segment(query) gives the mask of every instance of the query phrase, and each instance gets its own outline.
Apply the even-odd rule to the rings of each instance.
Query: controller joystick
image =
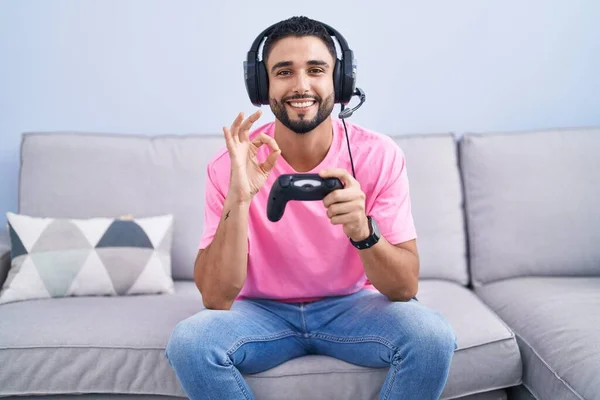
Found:
[[[269,220],[273,222],[279,221],[283,216],[287,203],[292,200],[301,201],[310,201],[321,200],[334,190],[343,188],[341,181],[337,178],[323,178],[316,174],[281,174],[275,181],[271,188],[267,205],[267,215]]]

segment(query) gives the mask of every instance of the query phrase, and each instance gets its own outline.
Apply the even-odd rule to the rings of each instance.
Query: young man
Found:
[[[209,162],[207,173],[205,227],[193,273],[206,309],[176,325],[165,352],[190,399],[253,399],[253,393],[242,376],[274,368],[287,360],[309,354],[322,354],[367,367],[391,367],[380,393],[380,399],[438,399],[445,385],[456,342],[455,332],[441,314],[422,305],[415,297],[418,290],[419,262],[404,154],[390,137],[346,122],[353,163],[346,146],[343,122],[330,117],[334,104],[334,68],[337,55],[332,38],[321,23],[299,16],[280,22],[264,44],[263,57],[267,69],[269,102],[276,119],[252,131],[252,125],[260,118],[260,110],[245,119],[241,113],[224,132],[226,147]],[[293,201],[287,204],[282,220],[270,222],[266,210],[270,188],[280,174],[317,173],[322,177],[337,177],[344,187],[330,193],[321,201]],[[359,249],[366,239],[375,245]]]

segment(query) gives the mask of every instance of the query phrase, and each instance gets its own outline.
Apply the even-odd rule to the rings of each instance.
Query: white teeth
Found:
[[[314,101],[306,101],[304,102],[290,102],[291,107],[302,108],[308,107],[314,104]]]

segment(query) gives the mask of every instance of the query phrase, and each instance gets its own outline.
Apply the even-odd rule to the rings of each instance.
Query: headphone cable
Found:
[[[345,122],[345,118],[343,116],[341,119],[344,127],[347,144],[350,159],[352,170],[353,177],[356,179],[355,171],[354,166],[353,159],[350,147],[347,129]],[[344,111],[345,107],[344,104],[341,104],[341,111]]]

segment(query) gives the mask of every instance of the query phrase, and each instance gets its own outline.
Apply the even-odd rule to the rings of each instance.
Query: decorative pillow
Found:
[[[119,296],[124,295],[174,293],[174,285],[171,274],[171,250],[173,227],[173,215],[167,215],[143,218],[102,218],[80,219],[39,218],[7,212],[7,216],[11,247],[11,267],[0,294],[0,304],[23,300],[77,296]]]

